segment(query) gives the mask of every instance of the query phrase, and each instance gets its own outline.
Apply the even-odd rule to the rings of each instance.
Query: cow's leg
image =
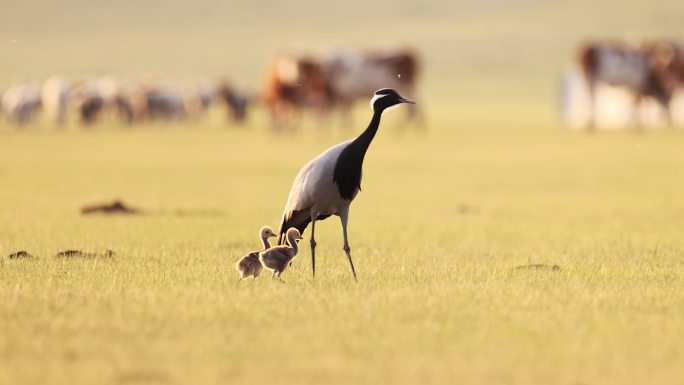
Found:
[[[641,132],[643,128],[643,123],[641,113],[641,107],[643,99],[643,93],[639,91],[635,91],[634,97],[633,114],[632,120],[635,128],[637,132]]]
[[[352,101],[344,99],[339,101],[340,115],[340,120],[342,124],[344,129],[351,130],[353,126],[354,119],[352,109]]]
[[[281,128],[281,113],[282,115],[280,104],[276,102],[270,105],[271,125],[273,131],[276,132],[280,132]]]
[[[669,129],[673,127],[673,123],[672,110],[669,105],[666,108],[666,123]]]
[[[283,133],[291,129],[294,112],[294,106],[289,102],[285,101],[281,101],[276,104],[274,109],[273,118],[273,124],[274,130],[278,133]]]
[[[423,130],[427,129],[427,125],[426,118],[424,112],[425,111],[422,106],[418,106],[414,104],[408,105],[409,109],[409,118],[415,122],[415,125],[418,129]]]
[[[426,128],[426,121],[422,105],[416,104],[406,104],[407,116],[407,120],[412,122],[417,128],[422,130]],[[407,96],[411,99],[415,100],[415,88],[413,84],[407,84],[405,87]]]
[[[316,120],[316,124],[318,128],[318,130],[322,130],[330,126],[332,105],[326,103],[315,107],[314,112]]]
[[[597,83],[596,75],[599,71],[599,61],[597,47],[591,45],[582,49],[580,54],[579,61],[587,85],[589,100],[589,117],[587,123],[587,130],[592,132],[595,128],[596,120],[596,89]]]
[[[594,80],[590,77],[588,77],[589,106],[589,118],[587,127],[588,131],[594,131],[596,128],[596,90],[597,86]]]
[[[673,121],[671,105],[671,97],[666,97],[661,100],[660,99],[660,103],[664,109],[665,113],[665,120],[666,118],[665,124],[666,124],[668,128],[672,128],[673,124]]]

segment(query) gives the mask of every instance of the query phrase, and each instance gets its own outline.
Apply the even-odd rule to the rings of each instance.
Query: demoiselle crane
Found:
[[[332,215],[340,216],[344,241],[344,250],[349,261],[355,281],[357,280],[348,242],[347,229],[350,204],[360,190],[364,157],[378,129],[383,111],[392,106],[402,103],[414,104],[414,102],[401,96],[395,89],[385,88],[376,91],[370,103],[373,113],[372,118],[368,126],[357,138],[335,145],[307,163],[298,173],[291,188],[281,223],[279,244],[285,243],[285,232],[293,226],[302,234],[310,222],[312,224],[311,239],[312,272],[315,277],[315,250],[316,244],[314,236],[316,221],[325,219]]]

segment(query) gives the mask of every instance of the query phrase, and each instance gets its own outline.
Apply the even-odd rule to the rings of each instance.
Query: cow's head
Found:
[[[684,47],[668,42],[659,42],[652,45],[651,50],[651,54],[653,70],[666,85],[671,88],[684,86]]]

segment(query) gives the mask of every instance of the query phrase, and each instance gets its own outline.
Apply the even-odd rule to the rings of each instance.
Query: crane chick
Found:
[[[255,279],[259,276],[262,270],[262,265],[259,259],[259,251],[254,251],[242,257],[235,265],[235,268],[240,275],[240,279],[246,278],[253,275]],[[271,247],[268,238],[277,236],[271,228],[267,226],[265,226],[260,229],[260,236],[263,246],[262,250],[266,250]]]
[[[275,246],[259,253],[259,259],[263,267],[273,272],[273,277],[279,277],[286,268],[290,266],[292,261],[298,253],[298,246],[297,241],[301,240],[302,238],[298,229],[294,228],[287,229],[286,235],[287,245]]]

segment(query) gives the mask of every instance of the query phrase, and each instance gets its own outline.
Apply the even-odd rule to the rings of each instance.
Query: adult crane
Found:
[[[292,227],[297,228],[302,234],[310,222],[312,224],[311,239],[312,272],[315,277],[315,252],[316,242],[314,236],[316,221],[325,219],[332,215],[340,216],[344,241],[344,250],[349,261],[355,281],[357,280],[348,242],[347,227],[350,206],[360,189],[364,156],[378,129],[383,111],[392,106],[402,103],[414,104],[414,102],[402,96],[392,88],[384,88],[375,92],[370,104],[373,111],[373,116],[367,128],[357,138],[335,145],[307,163],[298,173],[291,188],[279,231],[279,244],[284,244],[287,230]]]

